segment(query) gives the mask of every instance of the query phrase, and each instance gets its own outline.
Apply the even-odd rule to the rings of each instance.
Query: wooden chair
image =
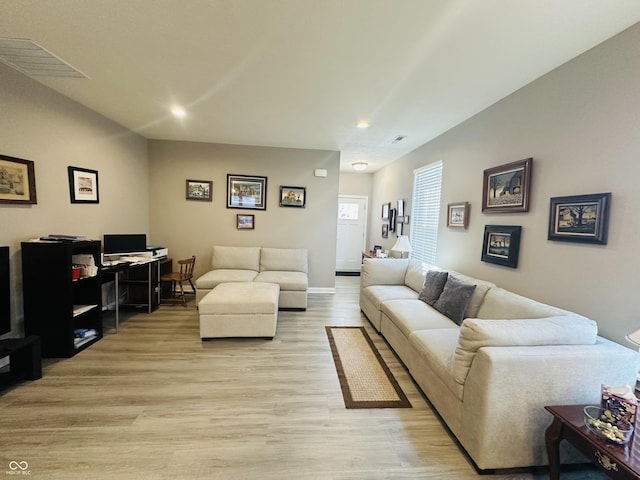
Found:
[[[179,297],[181,298],[183,306],[186,306],[186,300],[183,283],[188,281],[195,295],[195,287],[192,282],[193,274],[196,259],[193,255],[191,258],[177,261],[180,267],[179,271],[169,273],[161,276],[161,281],[166,282],[171,282],[172,297],[176,299],[176,283],[179,287]]]

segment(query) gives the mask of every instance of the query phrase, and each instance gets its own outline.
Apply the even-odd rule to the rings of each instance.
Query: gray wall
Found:
[[[147,141],[118,125],[64,97],[11,69],[0,64],[0,154],[35,161],[37,205],[0,204],[0,244],[10,246],[11,289],[12,293],[12,337],[23,334],[23,323],[21,259],[21,241],[53,233],[82,235],[100,240],[105,232],[147,232],[149,224],[148,195]],[[100,204],[70,204],[67,166],[75,166],[98,171]],[[69,79],[75,82],[88,80]],[[43,288],[47,280],[43,278]]]
[[[170,141],[150,141],[149,149],[151,216],[151,235],[153,242],[167,246],[173,259],[197,256],[195,275],[198,276],[208,270],[211,262],[211,245],[235,245],[309,249],[309,275],[310,289],[333,289],[335,285],[335,248],[339,167],[339,152]],[[267,176],[267,207],[266,211],[227,208],[226,197],[227,174]],[[213,202],[190,201],[185,199],[186,179],[213,180]],[[280,186],[306,186],[307,200],[305,208],[279,207]],[[239,213],[255,215],[255,230],[236,230],[236,217]],[[314,169],[327,169],[328,177],[314,177]]]
[[[494,282],[503,287],[538,300],[576,311],[597,320],[601,335],[625,344],[624,335],[640,326],[636,303],[640,254],[638,249],[640,198],[638,183],[640,171],[640,90],[637,83],[640,78],[640,24],[628,30],[541,78],[375,174],[372,207],[399,198],[411,198],[413,169],[440,160],[444,162],[437,263]],[[595,193],[612,192],[608,245],[604,246],[547,241],[550,197]],[[517,214],[482,214],[481,209],[483,170],[528,157],[534,157],[530,212]],[[521,225],[523,229],[518,269],[513,269],[480,262],[484,225]],[[447,203],[469,201],[471,210],[469,230],[447,229],[445,225]],[[372,241],[379,239],[379,218],[370,224]],[[390,238],[382,243],[388,248],[395,238]]]

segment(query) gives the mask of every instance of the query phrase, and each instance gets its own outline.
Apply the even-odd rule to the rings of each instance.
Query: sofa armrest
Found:
[[[361,271],[361,289],[371,285],[404,285],[407,268],[409,264],[409,259],[381,258],[365,258],[363,264]]]
[[[507,458],[514,466],[547,464],[547,459],[544,444],[544,431],[552,420],[543,407],[547,405],[576,404],[599,404],[601,384],[614,385],[634,384],[638,369],[638,352],[599,337],[593,345],[522,346],[516,347],[485,347],[480,349],[475,357],[464,386],[462,422],[464,431],[460,439],[480,468],[491,468],[490,465],[503,464]]]

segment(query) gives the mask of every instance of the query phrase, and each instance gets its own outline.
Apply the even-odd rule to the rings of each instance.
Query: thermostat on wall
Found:
[[[317,177],[327,177],[327,170],[325,169],[315,169],[314,174]]]

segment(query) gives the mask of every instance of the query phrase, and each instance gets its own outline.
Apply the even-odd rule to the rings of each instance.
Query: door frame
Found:
[[[364,200],[364,229],[364,233],[361,248],[362,252],[366,251],[366,247],[368,238],[368,225],[369,205],[368,207],[369,200],[369,196],[365,195],[346,195],[339,194],[338,199],[338,204],[340,203],[340,199],[344,198],[347,199],[360,199]],[[338,222],[338,218],[336,218],[336,226]]]

